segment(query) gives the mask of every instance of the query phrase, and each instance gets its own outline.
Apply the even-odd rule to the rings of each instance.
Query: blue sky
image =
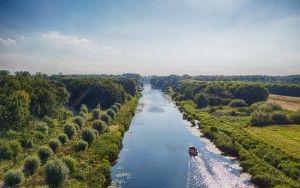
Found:
[[[0,69],[6,69],[11,71],[26,70],[33,72],[44,72],[49,74],[61,72],[66,73],[105,73],[118,74],[124,72],[134,72],[147,75],[152,74],[164,75],[169,74],[189,74],[193,75],[206,74],[221,74],[226,75],[251,74],[283,75],[300,73],[300,1],[296,0],[216,0],[212,1],[188,0],[93,0],[89,1],[21,0],[0,0]]]

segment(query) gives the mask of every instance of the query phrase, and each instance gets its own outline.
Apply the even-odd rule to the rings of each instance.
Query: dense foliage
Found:
[[[12,128],[14,129],[26,127],[27,123],[29,119],[30,115],[37,117],[53,116],[57,114],[57,109],[63,106],[68,100],[69,94],[63,85],[57,81],[49,80],[48,77],[43,77],[39,74],[31,75],[27,72],[16,72],[16,75],[4,74],[0,74],[0,129],[8,128]]]
[[[258,187],[299,187],[300,167],[299,169],[300,160],[296,153],[290,152],[289,147],[293,148],[293,145],[281,146],[281,143],[277,141],[280,137],[275,136],[277,148],[268,139],[264,140],[258,136],[249,134],[250,130],[255,129],[259,132],[271,125],[276,125],[282,127],[283,134],[286,135],[283,124],[299,124],[300,116],[300,111],[294,112],[282,109],[282,107],[273,103],[265,102],[268,97],[268,90],[271,84],[267,83],[231,81],[197,81],[196,77],[182,76],[178,82],[178,77],[170,76],[168,77],[154,77],[151,81],[152,87],[161,89],[173,98],[179,106],[179,111],[183,112],[183,117],[195,125],[195,119],[199,121],[197,124],[202,131],[205,137],[209,138],[221,150],[227,154],[235,156],[239,159],[244,171],[248,172],[252,175],[251,180]],[[285,83],[281,89],[283,90],[292,85]],[[292,139],[286,143],[292,143],[293,138],[288,138],[284,137],[281,139]],[[285,93],[292,96],[291,91],[286,90]],[[204,80],[213,77],[207,77],[202,80]],[[289,126],[299,126],[297,125],[286,125]],[[273,135],[264,135],[268,137]],[[220,80],[226,80],[221,78]]]
[[[121,148],[121,142],[125,131],[128,127],[137,105],[140,86],[140,76],[135,74],[126,74],[121,76],[107,75],[79,75],[61,76],[55,75],[50,77],[41,74],[31,75],[26,72],[21,72],[14,75],[0,71],[0,121],[0,179],[7,185],[26,187],[44,187],[46,182],[51,187],[101,187],[108,183],[110,179],[111,166],[115,161]],[[71,105],[75,98],[67,104],[70,95],[74,97],[75,93],[69,94],[67,90],[69,86],[75,86],[73,92],[82,92],[76,89],[87,89],[94,92],[87,92],[88,98],[83,100],[95,102],[86,105],[80,100],[85,96],[80,96],[78,105]],[[93,115],[89,109],[93,105],[98,110],[94,121]],[[62,175],[65,170],[69,171],[67,176]],[[61,160],[60,164],[52,161]],[[10,169],[18,170],[10,173]],[[78,82],[78,86],[71,85]],[[102,118],[107,124],[100,119],[103,114]],[[24,174],[27,178],[22,178]]]
[[[83,77],[69,76],[67,77],[59,77],[56,79],[63,83],[64,83],[67,89],[71,94],[70,98],[69,105],[73,107],[78,108],[83,104],[84,104],[90,109],[96,108],[99,103],[102,108],[108,108],[117,102],[122,104],[125,100],[126,90],[133,94],[135,93],[136,83],[132,81],[126,79],[122,79],[120,82],[116,79],[106,78],[104,79],[91,76],[89,77]]]
[[[50,187],[57,187],[68,177],[69,173],[69,169],[65,163],[61,160],[59,159],[58,159],[51,161],[47,162],[44,169],[45,181]]]

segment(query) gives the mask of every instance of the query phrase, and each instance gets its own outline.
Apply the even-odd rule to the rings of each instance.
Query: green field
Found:
[[[260,140],[280,149],[298,158],[300,158],[300,126],[298,125],[293,125],[283,126],[273,125],[275,126],[262,127],[264,128],[256,127],[252,127],[246,128],[247,132],[248,132],[254,137],[260,139]]]

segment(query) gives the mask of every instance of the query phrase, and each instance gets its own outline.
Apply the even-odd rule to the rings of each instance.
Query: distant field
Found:
[[[268,101],[271,102],[275,103],[282,106],[284,108],[292,111],[296,111],[300,109],[300,97],[292,97],[288,96],[276,95],[270,94],[269,97]]]
[[[286,152],[298,158],[300,158],[300,125],[295,125],[281,126],[273,125],[275,126],[262,127],[264,128],[256,127],[251,127],[246,129],[252,136],[261,140],[269,144],[281,149]]]

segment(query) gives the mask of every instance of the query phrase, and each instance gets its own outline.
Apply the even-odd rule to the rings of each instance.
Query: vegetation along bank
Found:
[[[199,121],[198,125],[205,137],[209,138],[225,154],[237,157],[244,170],[252,175],[252,182],[259,187],[300,187],[300,142],[299,138],[300,128],[300,111],[295,112],[284,109],[277,104],[266,102],[269,96],[269,91],[266,83],[262,82],[226,81],[203,81],[192,79],[177,79],[181,77],[173,76],[164,77],[153,77],[150,81],[153,87],[162,89],[175,100],[184,118],[196,125],[195,119]],[[283,88],[288,86],[283,84]]]
[[[65,76],[59,75],[49,76],[39,73],[31,76],[28,72],[17,72],[14,76],[6,71],[0,71],[0,78],[0,167],[1,186],[5,185],[10,186],[32,187],[48,185],[52,187],[104,187],[109,183],[111,167],[114,163],[122,146],[123,133],[129,128],[130,122],[135,113],[140,95],[140,76],[131,74],[116,76],[69,75]]]

